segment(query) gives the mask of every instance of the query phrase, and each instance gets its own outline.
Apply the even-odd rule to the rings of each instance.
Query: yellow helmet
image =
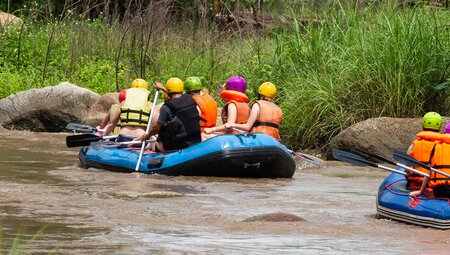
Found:
[[[275,97],[276,93],[276,87],[273,83],[269,82],[264,82],[259,86],[258,93],[262,95],[272,99]]]
[[[167,90],[168,93],[182,93],[184,89],[184,84],[182,80],[178,78],[175,77],[168,79],[165,86]]]
[[[138,78],[134,80],[131,85],[131,88],[139,88],[148,89],[148,84],[145,80]]]

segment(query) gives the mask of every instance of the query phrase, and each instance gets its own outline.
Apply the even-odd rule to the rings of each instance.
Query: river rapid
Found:
[[[431,229],[377,218],[375,202],[378,186],[389,173],[378,169],[357,167],[329,160],[323,168],[306,167],[299,161],[297,171],[292,179],[247,179],[204,177],[174,177],[154,175],[115,173],[97,169],[86,169],[78,167],[78,149],[65,147],[65,134],[18,132],[0,132],[0,243],[1,254],[9,252],[15,239],[20,239],[20,249],[25,253],[42,254],[282,254],[450,254],[450,231]],[[246,218],[273,212],[291,213],[301,217],[306,221],[290,222],[241,222]]]

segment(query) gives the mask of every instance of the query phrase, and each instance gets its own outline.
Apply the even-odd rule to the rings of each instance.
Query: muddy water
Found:
[[[222,254],[363,254],[419,254],[423,253],[448,254],[450,249],[450,232],[404,224],[375,217],[375,199],[377,188],[387,173],[373,168],[352,167],[336,162],[327,162],[327,167],[298,169],[293,179],[244,179],[201,177],[172,177],[153,175],[114,173],[96,169],[85,169],[78,167],[77,149],[66,149],[64,142],[66,134],[49,134],[22,132],[0,133],[0,225],[2,229],[3,249],[9,252],[14,239],[22,232],[21,247],[29,243],[25,253],[42,254]],[[241,222],[246,218],[271,212],[287,212],[303,217],[307,221],[297,222]],[[172,191],[183,195],[170,197],[157,197],[152,193]]]

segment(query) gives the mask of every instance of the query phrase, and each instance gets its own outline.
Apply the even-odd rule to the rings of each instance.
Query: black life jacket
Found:
[[[167,122],[165,126],[161,127],[159,135],[165,149],[168,150],[175,150],[185,148],[194,144],[201,142],[200,118],[195,100],[189,95],[182,95],[181,97],[168,100],[165,104],[170,110],[173,118]]]

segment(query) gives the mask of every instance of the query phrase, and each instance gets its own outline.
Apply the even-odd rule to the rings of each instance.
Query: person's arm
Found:
[[[168,93],[166,87],[165,89],[164,85],[158,82],[157,81],[154,85],[154,87],[155,89],[165,91],[163,92]]]
[[[422,180],[422,185],[420,190],[411,192],[409,194],[410,197],[414,197],[422,194],[425,189],[427,186],[429,179],[428,177],[424,177],[423,182]],[[429,170],[428,174],[430,175],[431,170],[430,172]]]
[[[237,108],[235,104],[228,104],[227,108],[228,118],[227,116],[227,121],[225,124],[218,126],[210,128],[205,128],[205,133],[208,134],[216,132],[219,132],[227,130],[226,125],[226,124],[231,123],[235,123],[237,116]]]
[[[414,144],[412,144],[408,147],[407,151],[408,152],[406,153],[410,155],[414,148]]]
[[[245,131],[250,131],[253,127],[259,114],[260,110],[259,104],[258,103],[254,103],[252,107],[249,118],[245,124],[229,123],[227,123],[225,124],[226,128],[236,128]]]

